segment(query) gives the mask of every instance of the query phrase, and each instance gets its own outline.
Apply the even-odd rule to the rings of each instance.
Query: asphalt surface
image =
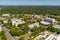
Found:
[[[19,40],[17,39],[12,36],[11,35],[9,32],[8,28],[4,27],[3,26],[3,30],[4,30],[6,35],[8,39],[9,40]]]

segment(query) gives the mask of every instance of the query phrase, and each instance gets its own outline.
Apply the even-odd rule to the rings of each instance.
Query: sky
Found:
[[[0,0],[0,5],[60,5],[60,0]]]

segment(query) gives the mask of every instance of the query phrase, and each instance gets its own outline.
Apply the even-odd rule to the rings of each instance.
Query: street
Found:
[[[4,30],[6,35],[8,39],[9,40],[19,40],[17,39],[12,36],[11,35],[9,32],[8,28],[4,27],[3,26],[3,30]]]

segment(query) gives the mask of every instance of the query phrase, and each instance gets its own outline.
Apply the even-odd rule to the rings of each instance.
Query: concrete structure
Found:
[[[60,29],[60,25],[53,25],[55,26],[51,26],[58,29]]]
[[[39,40],[44,37],[45,39],[46,40],[60,40],[60,34],[58,35],[51,34],[47,37],[46,38],[47,34],[44,35],[40,35],[34,40]]]
[[[56,36],[55,35],[51,35],[47,38],[44,40],[60,40],[60,34]]]
[[[49,22],[41,21],[41,24],[47,25],[51,24]]]
[[[40,18],[42,16],[40,15],[32,15],[32,17],[36,18]]]
[[[2,31],[2,25],[0,25],[0,31]]]
[[[57,34],[56,40],[60,40],[60,33],[58,36]]]
[[[32,28],[37,27],[39,27],[39,23],[38,22],[34,23],[27,26],[32,29]]]
[[[60,34],[56,35],[53,34],[53,33],[46,31],[45,31],[43,35],[41,34],[34,39],[37,40],[41,40],[41,38],[46,38],[43,40],[60,40]]]
[[[12,25],[15,26],[19,26],[17,25],[21,24],[25,23],[26,22],[21,20],[21,19],[12,18],[14,19],[11,19]]]
[[[3,23],[8,23],[8,20],[3,20]]]
[[[41,38],[47,38],[47,35],[50,35],[51,33],[47,31],[45,31],[44,34],[41,34],[34,39],[37,40],[41,40]],[[41,33],[42,33],[42,32],[41,31]]]
[[[3,14],[1,15],[5,17],[10,16],[10,14]]]
[[[47,25],[55,22],[55,19],[51,18],[46,18],[45,20],[41,21],[41,24]]]
[[[31,22],[36,22],[38,20],[34,20],[36,19],[32,17],[30,21]]]
[[[49,22],[52,23],[50,22],[55,22],[55,19],[51,18],[46,18],[45,21]]]
[[[3,27],[3,31],[4,31],[6,36],[8,40],[19,40],[14,37],[9,33],[9,29],[5,27]]]
[[[56,35],[55,37],[55,35],[51,35],[49,36],[44,40],[55,40]]]

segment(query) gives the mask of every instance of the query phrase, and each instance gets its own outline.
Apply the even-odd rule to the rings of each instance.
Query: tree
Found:
[[[16,29],[11,29],[10,33],[11,33],[12,36],[18,36],[22,35],[22,32],[18,30],[20,29],[15,28]]]
[[[24,40],[22,36],[21,38],[18,39],[20,40]]]
[[[58,29],[50,26],[46,29],[52,32],[58,32]]]
[[[2,31],[1,30],[0,35],[1,40],[7,40],[6,36],[4,31]]]

